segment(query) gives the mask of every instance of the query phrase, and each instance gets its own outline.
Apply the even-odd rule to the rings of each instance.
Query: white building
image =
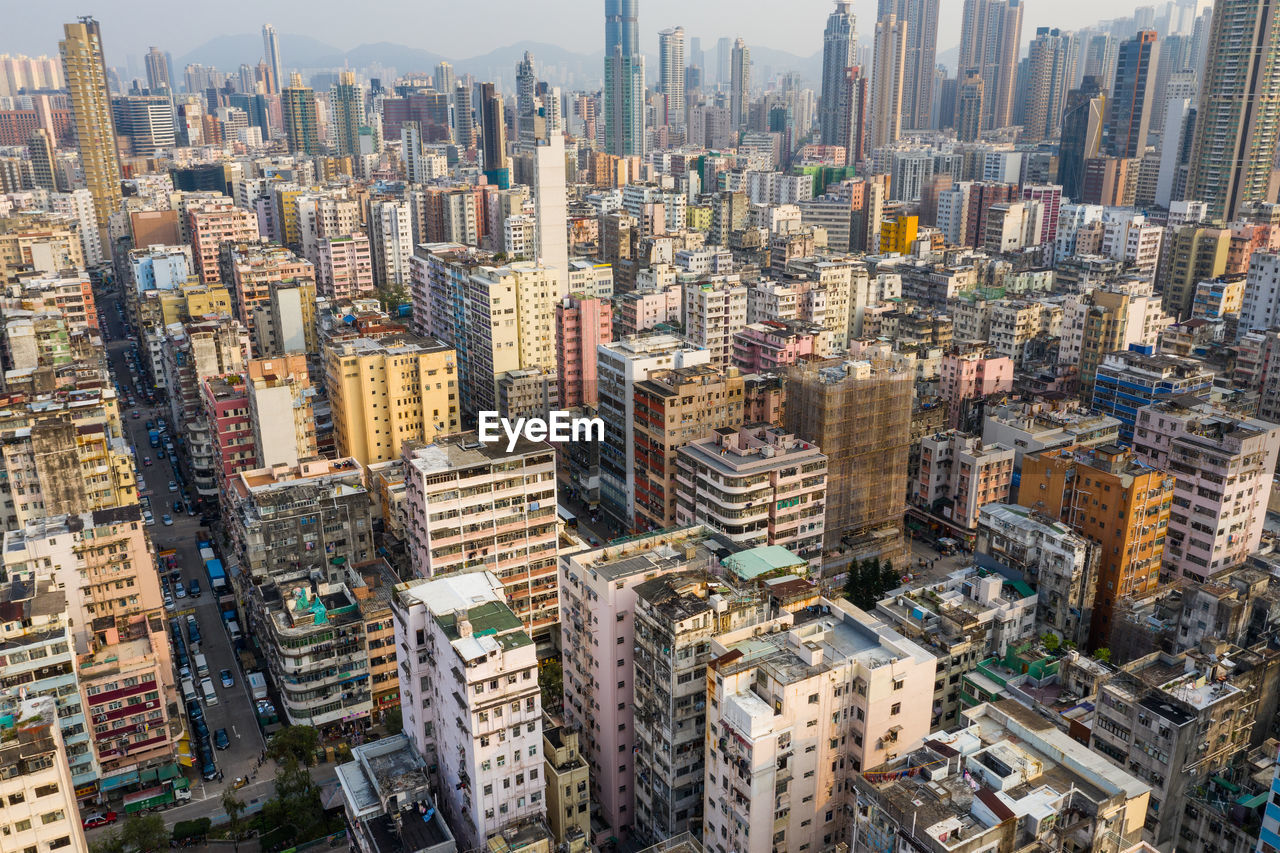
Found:
[[[542,712],[535,648],[523,625],[506,604],[502,584],[494,574],[485,570],[429,581],[415,581],[397,587],[393,602],[397,644],[402,665],[401,696],[404,732],[434,771],[436,795],[462,850],[478,849],[513,821],[543,814]]]

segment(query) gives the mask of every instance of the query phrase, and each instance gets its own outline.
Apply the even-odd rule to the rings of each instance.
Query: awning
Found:
[[[117,789],[124,786],[138,782],[139,776],[137,770],[131,770],[115,776],[105,778],[100,781],[100,791],[105,792]]]

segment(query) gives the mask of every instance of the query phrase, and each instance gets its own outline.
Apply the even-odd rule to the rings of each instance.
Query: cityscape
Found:
[[[0,853],[211,851],[430,853],[1280,853],[1280,5],[1272,0],[1170,0],[1057,5],[1034,0],[831,0],[772,9],[718,2],[686,10],[658,0],[548,1],[506,9],[432,8],[439,32],[361,6],[350,28],[385,39],[348,50],[324,44],[325,28],[283,8],[178,11],[123,7],[84,17],[10,7],[0,18],[0,280]]]

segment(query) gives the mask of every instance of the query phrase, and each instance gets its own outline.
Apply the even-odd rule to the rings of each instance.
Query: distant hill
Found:
[[[306,36],[283,33],[279,35],[281,56],[286,69],[299,68],[310,71],[347,67],[360,68],[379,64],[400,73],[421,72],[431,73],[439,62],[448,59],[458,75],[470,73],[482,80],[494,80],[509,89],[514,83],[515,67],[527,50],[534,54],[540,79],[567,88],[591,88],[599,85],[603,75],[603,53],[583,54],[549,43],[521,42],[497,48],[478,56],[456,58],[424,49],[388,42],[364,44],[347,51]],[[261,35],[251,34],[217,36],[180,57],[175,57],[175,71],[180,75],[187,64],[198,63],[232,73],[242,62],[254,66],[263,55]],[[759,45],[749,45],[757,83],[763,83],[766,69],[774,74],[793,70],[815,87],[821,78],[821,52],[805,57]],[[652,83],[657,77],[657,56],[646,56],[647,75]],[[713,66],[715,51],[705,51],[706,63]],[[709,69],[714,80],[714,67]]]

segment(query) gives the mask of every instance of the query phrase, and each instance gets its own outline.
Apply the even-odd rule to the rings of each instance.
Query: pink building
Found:
[[[976,528],[980,508],[988,504],[1008,502],[1015,458],[1015,449],[998,443],[984,445],[981,439],[952,430],[921,439],[920,469],[911,493],[915,503],[939,517],[951,520],[958,527],[968,531]]]
[[[219,494],[226,495],[228,485],[240,471],[254,470],[258,467],[255,434],[251,416],[247,385],[242,376],[231,374],[224,376],[213,376],[205,379],[201,386],[202,401],[212,437],[213,467]]]
[[[1005,356],[992,357],[980,352],[958,353],[953,352],[943,357],[940,370],[940,396],[949,403],[949,427],[956,428],[964,422],[969,401],[1012,390],[1014,367],[1013,360]]]
[[[559,389],[560,406],[567,409],[582,406],[596,407],[598,400],[597,345],[612,342],[612,308],[608,301],[569,294],[556,307],[557,357],[560,368]]]
[[[746,373],[765,371],[796,363],[801,357],[812,356],[826,358],[832,355],[830,343],[831,333],[822,325],[801,321],[768,321],[748,325],[733,335],[732,363]]]
[[[350,300],[375,293],[369,240],[363,233],[339,237],[325,237],[320,239],[317,246],[316,295],[339,301]]]

